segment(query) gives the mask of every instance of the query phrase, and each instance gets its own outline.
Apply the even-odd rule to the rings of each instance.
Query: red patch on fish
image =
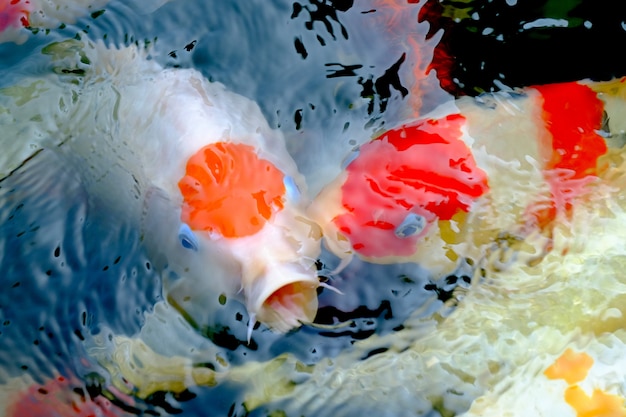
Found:
[[[361,147],[359,156],[347,166],[347,180],[342,187],[342,204],[347,212],[338,216],[334,220],[340,231],[349,239],[354,250],[367,257],[404,256],[414,253],[418,239],[425,233],[431,223],[437,220],[449,220],[460,211],[469,211],[472,202],[488,190],[486,174],[477,166],[469,148],[461,139],[465,118],[457,113],[438,120],[428,120],[389,131]],[[426,223],[425,229],[405,237],[397,237],[396,230],[411,213],[421,217]]]
[[[6,410],[8,417],[44,416],[91,417],[95,416],[110,417],[117,417],[121,416],[109,400],[100,396],[92,398],[81,383],[59,376],[42,384],[36,384],[17,394],[11,398],[11,402]]]
[[[204,147],[189,159],[186,168],[186,175],[180,180],[178,185],[184,199],[182,211],[182,220],[193,230],[216,232],[227,238],[248,236],[257,233],[271,217],[276,212],[282,209],[285,190],[283,173],[269,161],[259,158],[254,148],[248,145],[228,142],[217,142]]]
[[[12,0],[0,0],[0,31],[6,30],[7,28],[20,26],[28,27],[30,24],[28,19],[29,17],[29,9],[30,1]]]
[[[592,178],[597,177],[602,168],[598,166],[598,158],[607,152],[606,141],[597,132],[602,128],[604,105],[595,92],[588,87],[574,82],[532,87],[542,95],[542,117],[546,127],[546,133],[540,139],[544,162],[544,173],[552,193],[552,206],[536,211],[534,215],[539,225],[543,228],[552,221],[559,212],[570,213],[573,199],[585,192],[584,188]]]
[[[605,140],[596,132],[602,128],[604,105],[591,88],[577,83],[565,83],[533,87],[543,96],[543,118],[552,137],[552,155],[546,155],[546,169],[554,169],[561,168],[571,170],[573,179],[598,174],[597,159],[608,151]]]

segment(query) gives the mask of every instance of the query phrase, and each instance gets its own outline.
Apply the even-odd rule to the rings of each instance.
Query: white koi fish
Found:
[[[209,83],[198,71],[181,69],[165,70],[134,47],[116,49],[81,41],[69,41],[51,45],[45,49],[60,66],[69,65],[71,74],[24,81],[21,85],[2,90],[0,120],[4,132],[1,145],[4,151],[0,157],[0,178],[6,176],[38,152],[57,152],[82,175],[86,187],[100,211],[134,218],[142,229],[142,237],[155,266],[163,271],[165,292],[171,302],[197,322],[202,323],[224,295],[241,297],[250,315],[249,333],[257,320],[283,332],[313,320],[317,310],[317,289],[319,285],[315,263],[319,250],[319,233],[315,225],[304,216],[306,189],[280,133],[269,128],[256,103],[226,90],[220,83]]]

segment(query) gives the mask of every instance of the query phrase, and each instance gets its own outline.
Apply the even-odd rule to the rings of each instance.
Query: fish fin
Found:
[[[249,319],[247,329],[247,343],[249,346],[251,339],[251,335],[254,327],[257,321],[256,318],[256,314],[252,313],[250,314],[249,315]]]
[[[327,283],[321,282],[320,281],[319,286],[330,290],[337,293],[337,294],[344,295],[344,293],[340,290],[337,288],[333,287]]]
[[[332,275],[337,275],[343,271],[352,261],[355,255],[351,253],[346,256],[342,258],[338,266],[329,273]]]

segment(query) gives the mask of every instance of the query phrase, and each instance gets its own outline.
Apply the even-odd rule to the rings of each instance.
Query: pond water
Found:
[[[623,251],[617,243],[626,236],[621,198],[624,92],[620,84],[591,84],[609,121],[595,127],[609,143],[605,170],[595,169],[598,156],[589,150],[593,162],[523,167],[540,150],[515,143],[519,135],[535,136],[534,94],[518,90],[476,102],[462,97],[453,106],[468,119],[477,139],[474,162],[486,170],[493,201],[479,200],[487,188],[461,195],[456,208],[477,204],[479,213],[468,227],[469,244],[456,241],[454,229],[468,209],[439,220],[448,252],[438,248],[380,263],[367,256],[356,257],[338,273],[330,273],[342,262],[332,248],[324,247],[316,260],[321,278],[339,292],[320,286],[316,320],[284,334],[258,324],[247,341],[249,314],[240,296],[220,298],[220,306],[203,312],[203,301],[188,309],[176,305],[166,272],[171,266],[160,263],[138,217],[146,213],[131,196],[146,193],[133,156],[123,155],[108,166],[82,158],[81,147],[64,143],[91,143],[116,134],[117,107],[96,89],[109,76],[93,77],[84,91],[97,91],[64,125],[62,100],[82,102],[72,94],[86,72],[105,67],[86,52],[90,40],[124,48],[133,44],[163,71],[198,70],[205,78],[257,103],[269,126],[284,135],[286,147],[313,198],[346,171],[357,146],[463,96],[501,89],[590,78],[606,81],[625,73],[621,59],[557,74],[496,65],[500,51],[483,58],[481,71],[463,46],[478,25],[484,36],[475,41],[488,48],[493,41],[480,14],[493,12],[485,2],[459,8],[442,3],[385,0],[343,1],[153,1],[68,2],[76,12],[38,23],[30,11],[31,29],[11,24],[13,2],[0,0],[0,75],[0,145],[0,249],[0,416],[127,416],[131,415],[238,416],[356,416],[365,412],[393,416],[487,415],[485,409],[524,413],[524,405],[509,398],[529,387],[569,347],[610,368],[618,366],[626,348],[622,325]],[[580,1],[555,9],[546,2],[524,10],[520,33],[549,42],[561,18],[577,36],[603,37],[602,26],[619,40],[624,37],[623,21],[602,23],[594,13],[579,23]],[[536,234],[519,231],[508,212],[525,212],[534,197],[541,204],[563,205],[566,220]],[[623,372],[592,369],[589,386],[623,401],[614,415],[625,415]],[[559,188],[546,172],[571,169],[577,184]],[[233,101],[234,120],[258,117],[240,101]],[[550,390],[570,415],[580,411],[560,394],[567,386]],[[598,175],[592,198],[575,187]],[[14,87],[59,76],[41,89]],[[493,267],[492,258],[511,252],[513,261],[500,260],[507,268]],[[517,2],[507,2],[499,8],[508,20]],[[120,177],[106,177],[124,163],[129,164]],[[441,64],[444,56],[457,56],[457,66]],[[505,137],[501,147],[488,134]],[[101,193],[114,184],[124,191]],[[597,237],[594,244],[584,245],[589,234]],[[507,163],[490,163],[493,154]],[[559,201],[546,204],[545,193]],[[202,297],[206,287],[191,289]],[[508,30],[496,27],[494,38]],[[157,243],[162,234],[149,231]],[[550,92],[539,90],[547,103]],[[566,94],[578,98],[575,87]],[[455,199],[455,189],[443,199]],[[435,221],[418,213],[420,221]],[[583,207],[571,214],[570,205]],[[131,94],[123,87],[115,94]],[[85,123],[99,127],[86,131]]]

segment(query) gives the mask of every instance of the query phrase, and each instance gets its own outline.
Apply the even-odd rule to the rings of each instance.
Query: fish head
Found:
[[[238,265],[238,270],[226,278],[239,287],[252,321],[258,320],[279,331],[286,331],[303,323],[313,321],[317,310],[317,288],[319,284],[315,262],[320,250],[320,234],[315,223],[307,219],[302,210],[303,204],[302,187],[297,174],[290,175],[269,160],[261,157],[253,145],[231,142],[217,142],[203,147],[187,161],[185,176],[177,183],[183,198],[181,216],[183,226],[179,232],[180,246],[192,251],[201,247],[212,248]]]
[[[358,155],[347,166],[344,173],[315,199],[311,216],[324,225],[325,239],[330,249],[341,256],[351,252],[365,259],[376,262],[388,262],[413,259],[422,246],[440,236],[440,223],[452,221],[470,210],[474,201],[488,191],[486,174],[476,164],[469,148],[461,138],[465,120],[460,114],[452,114],[441,118],[421,120],[388,131],[360,147]]]

